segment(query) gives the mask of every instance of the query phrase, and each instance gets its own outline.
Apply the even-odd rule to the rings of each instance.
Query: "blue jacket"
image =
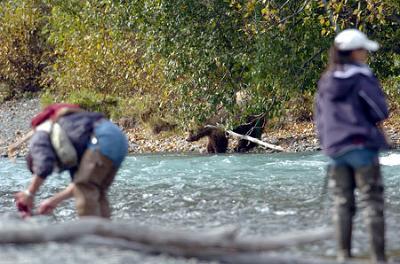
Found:
[[[93,132],[95,122],[103,118],[103,115],[99,113],[87,112],[81,112],[64,116],[59,119],[58,122],[65,131],[71,141],[77,152],[79,161],[87,148],[89,144],[91,136]],[[28,157],[28,165],[33,173],[43,178],[45,178],[53,172],[55,165],[61,166],[60,170],[64,170],[59,162],[48,133],[43,131],[36,131],[30,141]],[[75,172],[77,167],[69,169],[72,177]]]
[[[389,114],[385,96],[380,86],[379,82],[368,66],[356,64],[345,64],[341,70],[327,71],[318,82],[318,90],[315,102],[315,114],[314,119],[316,123],[319,139],[324,153],[332,157],[348,151],[355,148],[364,147],[377,150],[387,148],[388,144],[382,132],[378,127],[377,123],[387,118]]]

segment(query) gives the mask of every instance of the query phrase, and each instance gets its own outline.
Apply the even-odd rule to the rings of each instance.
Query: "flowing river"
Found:
[[[242,234],[272,236],[288,232],[309,229],[331,225],[330,210],[332,203],[324,184],[327,159],[320,153],[285,154],[203,155],[167,154],[129,156],[125,161],[110,191],[110,199],[113,206],[113,219],[118,220],[123,219],[158,227],[193,229],[204,229],[230,225],[239,225]],[[0,264],[17,263],[149,263],[204,263],[196,260],[177,259],[164,256],[148,256],[127,250],[56,243],[23,246],[7,245],[0,246]],[[388,152],[381,155],[381,160],[385,186],[387,237],[387,247],[389,255],[400,251],[400,152]],[[17,216],[12,194],[25,188],[31,179],[23,159],[17,159],[15,163],[2,157],[0,161],[1,182],[0,187],[0,228],[23,222]],[[307,256],[331,257],[335,255],[335,241],[329,240],[314,244],[287,249],[284,253]],[[44,222],[48,224],[76,219],[73,200],[65,202],[50,216],[37,216],[25,221],[35,224]],[[368,254],[368,235],[362,221],[362,215],[359,210],[355,220],[354,243],[354,253],[359,256]],[[69,183],[69,175],[65,173],[60,175],[55,174],[50,176],[36,198],[37,203],[41,200],[47,198]]]

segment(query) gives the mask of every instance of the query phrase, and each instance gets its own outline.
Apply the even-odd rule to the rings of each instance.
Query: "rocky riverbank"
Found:
[[[206,153],[206,149],[207,139],[205,138],[197,142],[189,142],[185,141],[186,135],[177,135],[170,132],[165,132],[155,135],[150,131],[141,127],[133,128],[124,130],[128,136],[130,145],[129,150],[131,154],[144,153],[163,153],[167,152],[186,153]],[[29,131],[29,123],[31,118],[40,111],[40,103],[38,98],[31,99],[23,99],[16,101],[9,101],[0,105],[0,154],[4,157],[7,153],[7,146],[15,141]],[[295,152],[314,151],[319,149],[319,143],[316,137],[314,127],[311,122],[305,122],[301,123],[293,123],[276,128],[268,128],[262,137],[262,140],[269,143],[280,146],[290,152]],[[386,130],[395,148],[398,148],[400,140],[398,125],[394,118],[390,118],[385,124]],[[273,151],[260,146],[255,148],[252,152],[259,153],[268,153]],[[233,148],[236,143],[237,139],[231,138],[229,146],[229,152],[232,152]],[[23,156],[26,152],[26,144],[19,150],[18,154]]]

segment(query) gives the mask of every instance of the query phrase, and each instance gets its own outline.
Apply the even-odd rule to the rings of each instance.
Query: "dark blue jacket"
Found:
[[[327,71],[318,82],[318,89],[315,106],[315,118],[318,134],[324,153],[332,157],[358,147],[365,147],[377,150],[388,147],[385,137],[376,124],[388,117],[388,108],[384,94],[377,79],[367,65],[347,64],[341,70]]]
[[[45,178],[52,173],[57,164],[62,171],[62,168],[59,162],[48,133],[43,131],[36,131],[30,141],[28,157],[28,163],[31,171],[36,175]],[[70,114],[60,118],[58,122],[65,131],[71,141],[77,152],[79,161],[80,160],[89,143],[93,130],[95,122],[103,118],[103,115],[99,113],[87,112],[80,112],[78,113]],[[72,177],[77,168],[71,168],[70,171]]]

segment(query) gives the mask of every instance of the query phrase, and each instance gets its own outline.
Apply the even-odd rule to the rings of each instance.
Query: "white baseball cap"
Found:
[[[334,42],[335,47],[339,50],[343,51],[347,51],[359,49],[364,49],[370,51],[375,51],[379,49],[379,44],[375,41],[368,39],[368,38],[365,34],[360,31],[356,29],[346,29],[341,32],[335,37]]]

